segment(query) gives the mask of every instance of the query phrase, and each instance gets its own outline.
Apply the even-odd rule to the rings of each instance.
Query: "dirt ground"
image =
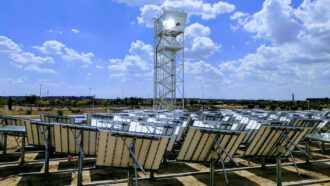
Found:
[[[71,185],[77,183],[77,172],[72,172],[52,173],[49,175],[38,175],[20,176],[19,173],[28,172],[44,172],[44,162],[28,162],[32,160],[42,160],[44,157],[44,153],[38,149],[27,148],[25,158],[26,163],[23,165],[14,164],[6,165],[0,165],[0,185]],[[301,175],[297,175],[294,166],[282,166],[282,179],[284,184],[296,183],[302,181],[330,179],[330,162],[320,162],[309,164],[298,164]],[[228,172],[229,185],[276,185],[276,169],[273,167],[268,167],[264,170],[260,168]],[[154,185],[160,186],[175,185],[188,185],[197,186],[208,185],[209,181],[209,173],[204,174],[194,175],[162,179],[157,179],[153,182],[147,181],[139,181],[139,185],[149,186]],[[127,170],[115,169],[93,169],[83,171],[83,183],[86,184],[93,182],[123,179],[127,179]],[[192,163],[179,163],[171,160],[170,162],[162,164],[155,176],[160,176],[172,174],[188,172],[209,171],[208,165]],[[77,169],[77,157],[73,157],[71,162],[67,161],[67,156],[53,155],[52,153],[51,158],[57,158],[61,157],[65,159],[57,161],[50,160],[50,172],[60,170],[73,169]],[[20,161],[20,156],[14,137],[8,137],[8,146],[7,155],[3,155],[1,150],[0,157],[0,163],[12,161]],[[250,160],[239,158],[235,159],[240,163],[240,167],[245,167],[260,166],[259,160]],[[320,152],[311,152],[314,160],[330,158],[329,150],[325,155]],[[216,180],[216,185],[226,185],[223,173],[217,173],[215,178]],[[90,158],[84,160],[84,168],[94,167],[95,158]],[[296,162],[304,162],[305,158],[302,153],[295,153]],[[150,176],[139,172],[138,174],[141,178]],[[276,163],[274,160],[267,160],[267,165]],[[227,164],[227,168],[234,168],[237,166]],[[313,185],[330,185],[330,181],[329,183],[315,184]],[[127,185],[127,182],[113,185]],[[313,146],[312,150],[320,149],[316,146]],[[221,169],[221,165],[217,165],[215,169]],[[285,164],[289,160],[283,160]],[[330,148],[329,144],[326,148]]]

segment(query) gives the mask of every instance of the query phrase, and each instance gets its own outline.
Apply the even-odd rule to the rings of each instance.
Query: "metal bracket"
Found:
[[[48,149],[48,144],[45,139],[45,135],[44,137],[46,131],[50,128],[47,126],[46,127],[43,131],[41,131],[40,126],[39,124],[38,127],[41,132],[42,139],[46,148],[47,151]]]
[[[216,143],[221,150],[226,153],[226,154],[231,160],[232,161],[238,166],[239,166],[239,165],[228,152],[224,149],[220,143],[221,142],[217,140],[209,134],[209,136],[213,139],[214,143],[215,141]],[[220,141],[220,138],[219,139]]]
[[[76,137],[73,132],[73,129],[70,128],[72,134],[77,145],[79,150],[82,157],[85,157],[83,151],[83,150],[80,145],[77,139],[81,136],[82,132],[82,131],[81,129]]]
[[[128,149],[130,153],[130,154],[132,157],[134,162],[137,163],[137,164],[141,170],[144,174],[145,176],[146,174],[146,173],[142,166],[137,159],[134,152],[133,153],[132,149],[134,146],[136,140],[135,137],[130,145],[129,147],[128,145],[123,137],[121,138]]]
[[[289,142],[302,152],[308,157],[311,159],[313,158],[306,152],[302,149],[289,138],[288,134],[286,134],[286,137],[285,137],[288,142]]]
[[[288,150],[291,157],[293,163],[296,169],[298,175],[300,175],[300,173],[298,169],[296,162],[295,164],[295,159],[290,149],[288,147],[287,150]]]

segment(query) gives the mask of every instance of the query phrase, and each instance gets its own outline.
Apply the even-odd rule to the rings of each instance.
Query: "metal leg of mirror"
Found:
[[[281,171],[281,159],[279,155],[276,159],[277,169],[276,168],[277,172],[277,186],[282,186]]]

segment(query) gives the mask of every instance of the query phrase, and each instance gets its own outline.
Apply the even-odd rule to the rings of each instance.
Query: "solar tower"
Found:
[[[185,12],[173,10],[163,10],[163,13],[154,21],[154,91],[153,108],[156,110],[163,110],[184,109],[184,29],[188,15]],[[182,100],[178,106],[176,102],[177,98]]]

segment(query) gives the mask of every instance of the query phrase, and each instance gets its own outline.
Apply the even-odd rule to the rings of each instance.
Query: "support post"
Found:
[[[307,154],[310,155],[309,143],[309,139],[306,139],[305,142],[305,149]],[[310,160],[309,156],[306,156],[306,164],[310,164]]]
[[[326,152],[325,143],[326,142],[322,141],[322,150],[325,155]]]
[[[83,150],[81,146],[83,143],[83,139],[82,134],[83,136],[83,132],[82,128],[77,136],[74,135],[73,129],[71,129],[71,132],[74,138],[75,142],[78,147],[80,154],[79,152],[78,167],[78,180],[77,185],[80,186],[82,185],[82,175],[83,163],[83,159],[84,155]],[[80,137],[81,137],[81,141],[79,144],[78,139]]]
[[[154,171],[152,169],[150,172],[150,181],[153,182],[155,181]]]
[[[48,132],[45,148],[45,174],[48,175],[49,173],[49,151],[50,137],[51,139],[50,135],[50,131],[48,127],[47,128]]]
[[[215,186],[215,160],[212,158],[210,162],[210,186]]]
[[[22,133],[22,144],[20,149],[21,153],[21,160],[20,165],[23,165],[25,160],[25,135],[26,134]]]
[[[295,162],[295,159],[290,149],[288,148],[289,153],[291,157],[293,163],[296,169],[298,175],[300,175],[299,169],[298,168]]]
[[[128,174],[128,186],[134,186],[133,182],[134,172],[132,168],[133,167],[129,167]]]
[[[265,169],[266,169],[266,162],[265,157],[262,157],[261,160],[262,167],[260,168]]]
[[[282,186],[281,173],[281,159],[279,155],[276,159],[277,168],[276,166],[277,174],[277,186]]]
[[[3,147],[3,155],[6,155],[7,154],[6,150],[7,144],[7,135],[8,134],[4,133],[4,137],[3,140],[4,138]]]
[[[83,154],[81,153],[79,154],[78,165],[78,181],[77,185],[80,186],[82,185],[82,176],[83,162]]]

